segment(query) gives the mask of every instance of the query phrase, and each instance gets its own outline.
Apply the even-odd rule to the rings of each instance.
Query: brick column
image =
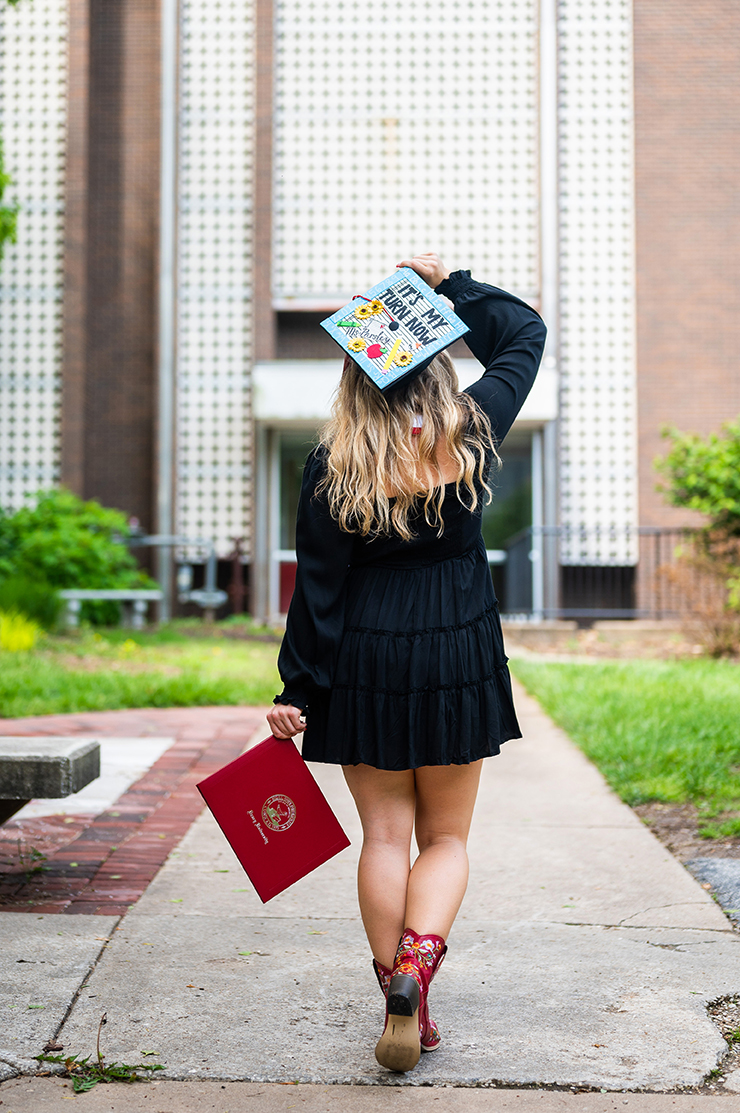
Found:
[[[145,528],[153,528],[155,408],[156,263],[158,234],[159,126],[159,0],[71,0],[69,140],[66,237],[62,447],[62,480],[79,494],[138,516]]]
[[[740,413],[740,190],[740,127],[737,110],[738,74],[740,70],[740,7],[735,0],[634,0],[638,391],[640,524],[671,527],[701,521],[688,512],[667,506],[655,488],[654,456],[666,450],[659,431],[664,423],[705,434]]]

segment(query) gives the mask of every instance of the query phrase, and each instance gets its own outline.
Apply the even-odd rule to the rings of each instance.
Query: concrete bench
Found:
[[[0,737],[0,823],[4,822],[33,798],[58,799],[75,793],[100,776],[100,742],[66,737],[50,737]]]
[[[59,592],[59,596],[66,602],[65,620],[68,627],[78,627],[79,618],[82,602],[89,600],[110,600],[122,603],[123,615],[122,626],[137,629],[143,629],[149,603],[162,601],[163,595],[160,589],[64,589]]]

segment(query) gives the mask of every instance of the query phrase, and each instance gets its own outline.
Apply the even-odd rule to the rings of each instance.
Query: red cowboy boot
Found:
[[[436,1024],[429,1014],[428,1005],[428,994],[431,983],[447,953],[447,948],[445,945],[434,961],[427,983],[427,991],[424,995],[422,1009],[420,1013],[420,1036],[421,1050],[427,1052],[435,1051],[441,1043],[441,1035]]]
[[[404,1072],[414,1068],[418,1061],[421,1049],[433,1051],[439,1046],[440,1038],[436,1025],[429,1019],[427,1001],[429,985],[446,952],[445,940],[435,935],[420,936],[406,928],[399,944],[387,995],[386,1027],[376,1049],[376,1058],[380,1064],[394,1071]]]
[[[424,1006],[420,1013],[420,1042],[422,1051],[435,1051],[441,1043],[441,1036],[435,1022],[429,1017],[428,1008],[428,1000],[425,999]],[[373,967],[380,987],[387,1000],[388,990],[393,971],[373,958]],[[430,984],[445,956],[447,950],[446,946],[435,962],[429,978]]]
[[[386,967],[373,958],[373,968],[380,987],[387,1000],[388,990],[392,974],[392,970]]]
[[[386,1002],[384,1029],[388,1024],[388,1008],[387,1003],[388,991],[392,975],[392,970],[386,967],[375,959],[373,959],[373,969]]]
[[[421,1002],[419,1015],[421,1049],[425,1051],[433,1051],[437,1049],[441,1041],[439,1030],[429,1015],[428,1006],[428,994],[430,985],[447,952],[447,948],[442,938],[435,935],[419,936],[410,929],[406,929],[402,938],[394,967],[394,973],[398,965],[406,963],[416,964],[420,977]]]

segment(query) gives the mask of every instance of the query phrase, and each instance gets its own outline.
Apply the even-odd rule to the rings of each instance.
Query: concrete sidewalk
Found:
[[[261,905],[211,817],[201,814],[137,904],[125,917],[0,914],[5,1002],[11,985],[25,984],[0,1049],[7,1073],[36,1066],[30,1059],[57,1029],[66,1053],[93,1051],[100,1015],[108,1012],[102,1047],[109,1060],[162,1062],[167,1068],[158,1078],[258,1082],[422,1086],[551,1085],[621,1089],[668,1090],[699,1085],[717,1065],[727,1047],[706,1011],[707,1002],[740,992],[740,938],[706,892],[612,793],[585,758],[520,689],[516,698],[526,738],[506,745],[501,756],[486,763],[471,841],[471,885],[450,941],[450,953],[434,989],[434,1012],[444,1036],[443,1047],[407,1076],[391,1076],[376,1065],[372,1051],[382,1026],[382,1001],[373,975],[356,903],[355,868],[361,833],[339,769],[312,767],[352,841],[352,847],[265,907]],[[728,1077],[727,1086],[740,1089],[740,1079]]]
[[[614,1093],[576,1093],[537,1089],[528,1090],[407,1086],[339,1086],[302,1084],[292,1085],[205,1081],[169,1082],[130,1086],[100,1086],[76,1097],[85,1113],[267,1113],[448,1113],[738,1113],[740,1098],[700,1094]],[[74,1094],[59,1080],[20,1077],[0,1085],[3,1107],[9,1113],[68,1113]]]

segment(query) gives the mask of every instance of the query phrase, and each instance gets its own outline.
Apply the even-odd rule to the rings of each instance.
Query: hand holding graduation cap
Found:
[[[449,272],[436,253],[423,253],[401,262],[396,267],[407,267],[413,270],[434,290],[441,282],[449,277]]]

